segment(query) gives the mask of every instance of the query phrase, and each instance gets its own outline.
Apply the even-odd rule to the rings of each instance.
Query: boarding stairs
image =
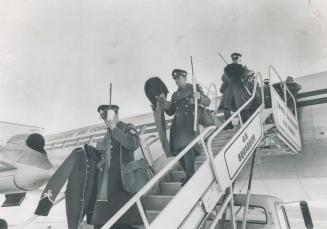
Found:
[[[241,112],[254,98],[259,90],[258,79],[262,81],[261,74],[257,73],[254,87],[251,98],[220,127],[212,126],[207,128],[180,153],[170,161],[113,217],[106,224],[103,228],[108,228],[116,222],[132,205],[136,204],[142,217],[145,228],[219,228],[218,223],[227,208],[234,212],[233,185],[237,177],[256,150],[263,152],[272,147],[273,142],[267,140],[267,135],[274,127],[276,135],[279,140],[274,146],[279,144],[282,153],[297,153],[302,149],[284,132],[279,126],[278,119],[281,114],[276,113],[276,105],[279,110],[286,111],[286,120],[298,126],[296,113],[292,117],[285,102],[275,94],[272,87],[273,108],[265,109],[262,103],[244,124],[241,118]],[[195,161],[196,172],[186,184],[182,186],[181,180],[185,175],[177,161],[188,152],[196,143],[202,147],[202,154],[197,157]],[[228,122],[239,119],[239,124],[235,129],[223,130]],[[232,228],[236,228],[235,220],[232,215]],[[275,69],[271,66],[268,72],[274,71],[280,77]],[[157,191],[153,193],[153,187],[158,185]],[[272,123],[266,120],[273,116]],[[261,96],[263,96],[263,90],[261,85]],[[271,151],[276,154],[277,150]],[[296,119],[291,121],[290,117]]]

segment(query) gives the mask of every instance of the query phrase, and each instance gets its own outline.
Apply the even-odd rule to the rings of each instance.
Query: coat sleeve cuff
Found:
[[[44,216],[48,216],[50,210],[53,204],[48,198],[44,198],[40,200],[36,210],[35,211],[34,215]]]

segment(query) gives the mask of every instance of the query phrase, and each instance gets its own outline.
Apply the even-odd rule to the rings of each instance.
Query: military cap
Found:
[[[118,112],[119,108],[119,106],[117,105],[100,105],[97,109],[98,112],[100,112],[100,110],[115,110],[113,111]]]
[[[243,56],[239,53],[232,53],[231,56],[232,59],[235,59],[241,57]]]
[[[264,78],[264,83],[269,83],[269,79],[267,77],[265,80]]]
[[[184,70],[178,69],[174,69],[172,72],[173,79],[174,79],[180,76],[186,77],[187,76],[187,72]]]

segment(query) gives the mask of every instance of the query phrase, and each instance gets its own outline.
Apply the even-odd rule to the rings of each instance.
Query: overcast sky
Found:
[[[205,84],[213,82],[219,86],[224,64],[216,55],[220,51],[228,61],[231,53],[236,51],[243,54],[243,61],[249,68],[267,75],[268,64],[274,65],[283,76],[290,75],[295,77],[327,70],[327,1],[308,0],[288,1],[272,1],[254,0],[250,1],[184,0],[62,0],[0,0],[0,120],[45,127],[48,133],[75,128],[100,122],[96,110],[97,106],[108,101],[109,82],[113,82],[113,102],[121,106],[120,115],[124,117],[151,111],[143,89],[145,80],[155,75],[162,78],[172,92],[177,88],[171,78],[171,71],[175,68],[181,68],[191,72],[189,57],[193,55],[195,72],[198,80]]]

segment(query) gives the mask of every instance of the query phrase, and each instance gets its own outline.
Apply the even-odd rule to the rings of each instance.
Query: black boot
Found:
[[[229,108],[225,108],[224,111],[224,117],[225,121],[231,117],[231,110]],[[229,122],[224,128],[224,130],[231,129],[235,128],[234,127],[232,123],[233,122]]]

